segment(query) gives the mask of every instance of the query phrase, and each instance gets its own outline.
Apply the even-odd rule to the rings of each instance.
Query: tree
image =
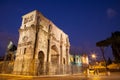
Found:
[[[110,56],[107,61],[107,65],[113,64],[112,63],[112,59],[111,61]]]
[[[120,32],[119,31],[115,31],[117,32],[112,33],[111,37],[108,38],[104,40],[100,41],[96,43],[96,46],[101,47],[106,47],[111,46],[113,54],[114,57],[116,62],[120,62]],[[104,57],[104,52],[103,55]]]
[[[118,32],[112,33],[112,41],[113,39],[112,45],[111,45],[114,57],[116,62],[119,63],[120,63],[120,32],[116,31]]]

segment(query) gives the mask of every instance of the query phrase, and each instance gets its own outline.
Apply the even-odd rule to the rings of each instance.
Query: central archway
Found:
[[[44,55],[43,51],[40,51],[38,54],[38,58],[39,62],[38,67],[38,75],[40,75],[44,73]]]
[[[56,46],[57,45],[53,45],[51,48],[51,63],[55,65],[59,63],[59,55],[58,50]]]

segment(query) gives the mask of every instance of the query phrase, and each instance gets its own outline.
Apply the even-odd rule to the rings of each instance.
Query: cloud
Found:
[[[114,18],[117,14],[117,13],[114,9],[110,8],[107,9],[107,14],[108,18]]]

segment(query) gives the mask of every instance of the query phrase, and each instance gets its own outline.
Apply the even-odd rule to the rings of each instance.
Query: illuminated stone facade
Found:
[[[89,65],[89,63],[88,56],[85,54],[81,55],[70,55],[70,60],[71,64],[73,64],[79,66],[83,66],[84,67]]]
[[[17,50],[13,73],[15,74],[32,75],[50,74],[55,74],[60,73],[61,69],[59,69],[59,67],[65,65],[69,65],[70,61],[69,60],[69,51],[70,45],[68,35],[66,34],[49,20],[42,15],[41,13],[36,10],[33,11],[23,16],[22,17],[22,24],[19,30],[19,38]]]

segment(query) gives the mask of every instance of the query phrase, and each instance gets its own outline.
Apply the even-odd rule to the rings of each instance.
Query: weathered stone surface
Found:
[[[70,61],[69,60],[69,51],[70,45],[68,35],[66,34],[49,20],[42,15],[41,13],[36,10],[33,11],[27,14],[22,17],[22,24],[19,30],[19,38],[17,51],[16,56],[13,73],[16,74],[33,75],[50,74],[55,74],[59,72],[56,72],[61,70],[59,68],[58,70],[58,65],[61,68],[60,66],[65,65],[69,65]]]

